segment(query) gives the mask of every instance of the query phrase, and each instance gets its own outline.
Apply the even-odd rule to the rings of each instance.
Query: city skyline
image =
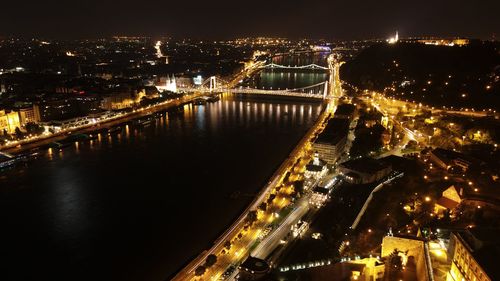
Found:
[[[320,38],[346,40],[376,38],[384,38],[398,30],[402,37],[415,36],[466,37],[472,38],[487,39],[496,38],[500,32],[500,19],[496,15],[496,11],[500,10],[500,3],[491,0],[478,2],[466,1],[420,1],[412,6],[396,1],[388,1],[368,3],[329,1],[297,1],[292,4],[286,1],[267,2],[259,0],[245,5],[241,4],[237,5],[226,0],[211,2],[198,1],[180,2],[172,2],[143,1],[138,3],[128,0],[115,3],[91,0],[84,3],[73,1],[51,1],[42,3],[38,1],[10,2],[3,5],[4,14],[0,20],[0,37],[37,37],[59,39],[88,38],[101,38],[115,35],[138,36],[162,36],[189,37],[203,39],[225,39],[250,36],[275,36],[293,38]]]
[[[0,207],[2,252],[6,258],[0,281],[62,280],[177,281],[298,281],[356,281],[489,281],[500,280],[500,271],[495,261],[500,254],[500,42],[499,1],[396,1],[284,0],[240,2],[226,0],[206,1],[30,1],[4,3],[0,23]]]

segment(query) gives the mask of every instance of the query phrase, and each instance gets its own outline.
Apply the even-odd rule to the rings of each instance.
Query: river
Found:
[[[26,165],[0,174],[0,240],[3,258],[1,280],[166,280],[212,243],[246,207],[320,114],[323,105],[317,103],[249,98],[224,94],[220,101],[199,106],[185,105],[182,112],[158,114],[149,125],[128,124],[122,132],[109,135],[103,134],[96,140],[71,145],[61,151],[43,150],[40,156]],[[322,74],[311,72],[291,83],[310,83],[323,78]]]

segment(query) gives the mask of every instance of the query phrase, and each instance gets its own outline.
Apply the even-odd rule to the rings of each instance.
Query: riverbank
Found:
[[[320,115],[314,124],[300,140],[288,156],[274,173],[268,182],[251,203],[232,225],[216,240],[211,248],[204,251],[177,274],[172,280],[192,280],[195,276],[196,269],[201,266],[209,255],[217,255],[223,251],[227,242],[232,240],[245,230],[246,220],[249,213],[257,209],[259,205],[266,201],[266,200],[276,186],[277,187],[282,181],[287,173],[295,164],[302,155],[306,147],[311,141],[316,133],[321,130],[325,121],[335,109],[335,104],[331,100],[323,109]],[[224,261],[224,264],[216,264],[213,268],[220,268],[221,272],[216,273],[211,277],[219,275],[232,264],[236,264],[244,260],[251,245],[255,243],[257,236],[255,238],[245,242],[246,245],[238,247],[238,249],[232,249],[235,254],[235,258],[228,261]]]
[[[219,101],[201,106],[185,105],[182,113],[154,114],[150,125],[131,124],[120,133],[106,134],[95,140],[71,145],[63,150],[43,153],[26,165],[7,171],[0,175],[0,206],[3,231],[0,238],[10,242],[3,251],[13,258],[6,264],[10,269],[6,274],[18,274],[22,280],[31,280],[32,271],[45,279],[51,277],[58,280],[89,280],[98,273],[108,280],[166,280],[202,251],[211,247],[219,235],[251,204],[254,195],[258,193],[320,115],[322,105],[312,104],[276,102],[270,99],[250,102],[225,93]],[[32,269],[20,273],[18,261],[23,258],[22,266]],[[237,198],[230,197],[236,189],[243,194]],[[48,250],[55,254],[46,257]],[[80,264],[86,264],[84,273]]]
[[[11,154],[17,154],[55,142],[62,140],[72,134],[87,133],[94,131],[98,129],[109,128],[116,126],[137,118],[148,116],[157,112],[165,110],[188,103],[203,95],[200,93],[196,93],[183,97],[183,98],[169,101],[153,106],[146,108],[141,108],[129,113],[105,120],[98,123],[85,125],[74,129],[61,131],[57,133],[31,140],[31,141],[14,146],[11,147],[1,148],[0,151]]]

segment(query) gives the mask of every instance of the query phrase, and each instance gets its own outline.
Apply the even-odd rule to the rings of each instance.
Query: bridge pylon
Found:
[[[325,81],[323,92],[323,99],[326,99],[327,96],[329,91],[329,85],[328,81]]]
[[[217,81],[215,76],[211,76],[210,79],[209,83],[210,81],[210,92],[213,92],[217,87]]]

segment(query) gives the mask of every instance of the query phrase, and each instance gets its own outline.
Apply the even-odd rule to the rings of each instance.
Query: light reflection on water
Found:
[[[244,84],[244,86],[261,89],[290,89],[306,87],[312,85],[328,80],[328,73],[325,71],[311,71],[305,70],[301,71],[281,69],[265,69]],[[327,66],[326,59],[329,53],[313,53],[315,54],[301,55],[292,55],[273,57],[273,63],[288,66],[299,66],[311,64],[316,64],[322,66]]]
[[[248,127],[252,124],[269,125],[269,121],[273,121],[273,126],[282,127],[288,127],[292,125],[304,125],[306,121],[310,122],[312,116],[318,116],[322,108],[321,104],[294,104],[270,102],[262,99],[248,100],[225,93],[219,101],[202,105],[187,104],[183,106],[182,120],[192,122],[198,132],[205,132],[209,126],[212,133],[216,133],[219,126],[224,126],[231,120],[236,120],[239,127]],[[98,151],[104,147],[108,148],[128,144],[132,144],[138,141],[146,141],[154,136],[160,136],[167,133],[172,127],[183,128],[186,124],[179,122],[179,117],[174,117],[166,111],[152,117],[151,123],[146,125],[134,124],[124,124],[119,126],[123,130],[113,133],[101,132],[96,134],[97,138],[82,142],[75,142],[72,146],[58,150],[49,149],[45,152],[47,159],[56,161],[64,158],[66,150],[72,150],[77,155],[87,150]],[[176,122],[172,122],[172,118],[177,118]],[[67,156],[73,157],[73,152]]]
[[[0,199],[0,218],[3,222],[2,240],[10,242],[2,250],[13,261],[9,268],[22,275],[31,273],[16,268],[16,260],[23,260],[21,266],[39,274],[42,280],[49,276],[60,280],[76,272],[83,277],[70,280],[89,280],[102,269],[111,277],[106,280],[127,280],[123,268],[129,268],[142,277],[135,280],[163,280],[205,248],[230,224],[249,203],[251,197],[231,199],[229,195],[236,190],[251,194],[256,193],[320,114],[322,104],[244,97],[223,94],[220,101],[200,106],[184,105],[179,113],[173,110],[152,116],[151,124],[146,126],[132,122],[122,125],[122,132],[99,134],[96,139],[78,143],[57,151],[50,149],[22,171],[13,171],[0,179],[3,195]],[[115,265],[109,265],[109,260],[117,261]],[[140,262],[147,255],[148,263]],[[18,227],[20,221],[24,228]]]

